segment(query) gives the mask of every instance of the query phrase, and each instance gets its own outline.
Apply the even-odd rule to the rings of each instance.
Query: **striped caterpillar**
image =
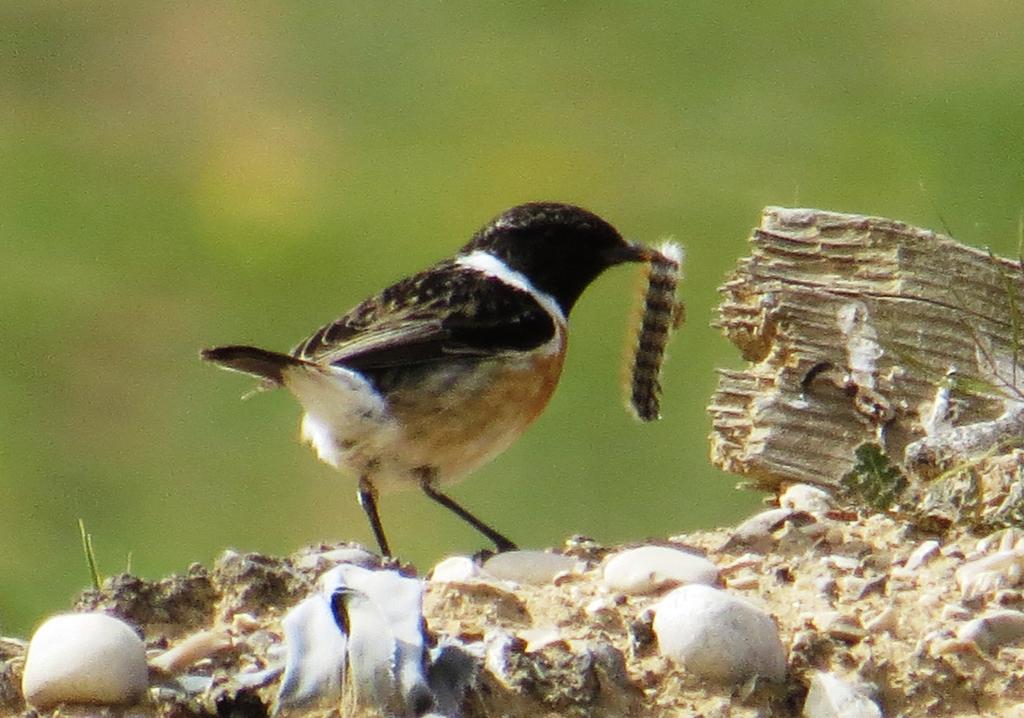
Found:
[[[640,320],[633,349],[628,384],[630,411],[640,420],[650,422],[660,418],[660,401],[661,387],[659,378],[667,347],[672,331],[679,328],[684,318],[683,304],[676,299],[676,290],[680,280],[684,253],[681,245],[666,240],[659,246],[646,268],[647,289],[643,296]]]

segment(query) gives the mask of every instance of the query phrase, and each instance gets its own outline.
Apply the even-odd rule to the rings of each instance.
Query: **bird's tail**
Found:
[[[201,358],[227,369],[257,377],[263,380],[263,388],[275,388],[284,384],[283,373],[286,368],[306,364],[302,360],[287,354],[280,353],[249,346],[232,345],[201,350]]]

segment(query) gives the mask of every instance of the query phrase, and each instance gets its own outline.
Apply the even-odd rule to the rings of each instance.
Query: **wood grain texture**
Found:
[[[1020,308],[1024,307],[1020,264],[964,245],[944,235],[887,219],[814,210],[768,207],[751,237],[751,256],[741,259],[722,287],[718,325],[750,364],[743,371],[723,370],[709,408],[712,417],[711,452],[713,463],[769,489],[791,480],[833,486],[852,468],[855,447],[867,441],[877,441],[894,460],[903,461],[909,448],[914,470],[925,471],[922,445],[939,445],[958,428],[986,426],[1020,408],[1024,371],[1018,369]]]

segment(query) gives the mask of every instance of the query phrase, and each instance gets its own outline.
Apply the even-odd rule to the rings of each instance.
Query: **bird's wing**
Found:
[[[334,364],[357,370],[371,370],[427,363],[455,356],[485,357],[530,350],[549,342],[556,332],[555,319],[530,293],[468,268],[447,262],[400,282],[361,304],[336,321],[323,327],[297,346],[292,352],[295,357],[320,364]]]

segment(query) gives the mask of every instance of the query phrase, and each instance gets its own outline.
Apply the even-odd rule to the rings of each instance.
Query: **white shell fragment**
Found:
[[[574,557],[540,551],[516,550],[497,554],[488,559],[483,566],[484,572],[497,579],[532,585],[540,585],[552,582],[556,576],[576,570],[578,562]]]
[[[738,684],[757,676],[774,681],[782,681],[786,673],[786,655],[775,623],[769,615],[745,600],[708,586],[694,584],[675,589],[656,605],[653,626],[661,653],[683,664],[686,670],[704,678],[727,683]]]
[[[835,503],[830,493],[820,488],[807,484],[794,484],[786,489],[779,498],[779,503],[782,508],[806,512],[816,516],[821,516],[834,508]]]
[[[438,583],[463,582],[479,577],[480,573],[479,567],[471,558],[464,556],[451,556],[437,563],[430,573],[430,581]]]
[[[26,701],[40,710],[62,703],[122,705],[137,703],[149,687],[144,644],[132,627],[117,618],[101,613],[58,614],[44,622],[33,635],[28,649],[22,683],[22,690]]]
[[[173,647],[158,655],[150,661],[151,667],[168,675],[174,675],[184,670],[193,664],[233,645],[232,637],[228,631],[222,628],[211,630],[203,630],[189,636]]]
[[[911,553],[906,562],[905,567],[906,571],[915,571],[929,561],[939,555],[939,545],[937,541],[933,540],[928,540],[923,542]]]
[[[763,511],[751,516],[736,527],[724,547],[747,546],[757,551],[766,552],[777,539],[775,533],[793,522],[797,527],[813,524],[816,520],[811,514],[789,508],[777,508]]]
[[[966,623],[957,631],[957,638],[961,641],[975,644],[980,650],[991,653],[1003,646],[1016,643],[1024,639],[1024,613],[1013,610],[996,610],[987,612],[981,616]]]
[[[802,714],[803,718],[882,718],[881,710],[872,700],[852,685],[830,673],[818,671],[812,674],[809,688]]]
[[[715,564],[705,558],[680,550],[662,546],[645,546],[614,554],[604,566],[603,581],[608,588],[628,594],[647,594],[662,588],[684,584],[713,584],[718,581],[719,571]]]

